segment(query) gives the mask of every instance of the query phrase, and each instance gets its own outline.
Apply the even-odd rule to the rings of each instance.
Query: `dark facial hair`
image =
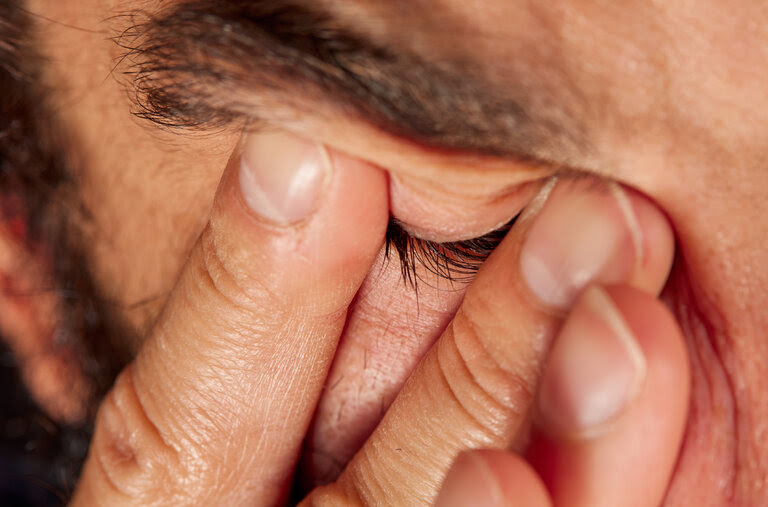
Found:
[[[0,338],[0,384],[4,387],[0,400],[0,505],[61,505],[67,501],[87,452],[94,415],[99,402],[130,357],[125,346],[125,327],[118,324],[111,307],[99,294],[88,267],[79,230],[89,216],[78,198],[75,168],[61,147],[66,145],[66,135],[58,127],[46,104],[46,90],[40,88],[39,72],[44,62],[35,52],[32,21],[18,0],[1,0],[0,5],[0,220],[17,234],[27,253],[43,260],[50,268],[50,283],[41,289],[56,292],[61,319],[56,328],[54,343],[74,350],[78,369],[84,373],[90,385],[88,418],[77,424],[65,425],[51,419],[34,403],[20,378],[15,358]]]

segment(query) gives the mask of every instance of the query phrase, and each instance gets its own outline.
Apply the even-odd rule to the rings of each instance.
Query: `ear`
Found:
[[[12,351],[22,377],[30,393],[38,404],[50,417],[61,422],[74,423],[82,420],[86,417],[87,383],[73,350],[68,346],[56,342],[56,330],[61,314],[58,294],[52,281],[49,256],[24,241],[23,227],[11,220],[6,222],[0,222],[0,340]]]

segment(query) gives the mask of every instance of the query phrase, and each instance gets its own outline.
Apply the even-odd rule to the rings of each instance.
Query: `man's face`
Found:
[[[40,20],[40,42],[49,60],[44,79],[53,90],[51,102],[70,138],[71,156],[77,163],[81,196],[91,216],[84,224],[93,272],[104,294],[125,306],[121,316],[140,338],[151,325],[206,220],[219,178],[244,128],[288,130],[381,167],[390,174],[390,212],[408,233],[425,240],[456,241],[484,235],[512,219],[552,174],[586,173],[613,179],[647,194],[669,217],[677,233],[679,256],[665,295],[688,337],[693,366],[693,409],[670,499],[689,498],[703,476],[712,477],[709,494],[753,499],[762,491],[765,405],[762,385],[767,363],[761,338],[767,319],[759,310],[767,301],[768,270],[762,261],[768,229],[767,188],[768,82],[768,9],[760,2],[655,2],[400,1],[386,2],[353,1],[295,2],[295,10],[281,10],[282,2],[198,2],[185,8],[176,2],[79,0],[71,2],[29,1],[30,10],[57,21]],[[139,111],[159,122],[191,124],[195,127],[166,131],[131,114]],[[455,296],[431,294],[445,308],[455,308]],[[393,307],[391,319],[402,318],[407,309]],[[371,305],[381,298],[372,283]],[[135,92],[125,84],[140,86],[137,106]],[[216,48],[212,54],[200,54],[200,48]]]

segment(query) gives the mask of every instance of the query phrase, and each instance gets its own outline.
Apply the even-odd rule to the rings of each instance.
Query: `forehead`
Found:
[[[392,0],[385,2],[374,0],[321,0],[320,5],[340,16],[383,37],[395,37],[399,41],[414,46],[421,44],[440,51],[465,52],[476,55],[482,52],[499,54],[523,44],[536,43],[550,49],[572,49],[590,41],[598,45],[609,44],[605,49],[617,49],[626,45],[657,50],[660,44],[696,37],[700,44],[719,39],[745,40],[745,35],[755,35],[738,30],[762,31],[768,10],[764,3],[759,1],[730,2],[726,0],[686,0],[652,1],[626,0],[619,2],[600,0],[542,1],[530,0]],[[469,47],[458,42],[471,38],[474,44]]]
[[[646,71],[646,78],[664,73],[680,73],[706,60],[714,64],[726,65],[726,60],[738,56],[732,65],[749,59],[749,55],[765,45],[768,8],[764,2],[732,2],[720,0],[652,1],[623,0],[619,2],[599,0],[544,1],[530,0],[399,0],[384,2],[372,0],[325,0],[326,6],[343,18],[386,44],[407,46],[436,59],[449,58],[483,62],[489,74],[504,75],[506,69],[518,66],[568,68],[570,78],[606,77],[617,70],[633,75]]]
[[[743,138],[751,133],[740,129],[744,116],[753,117],[755,107],[768,107],[763,90],[768,79],[764,69],[768,53],[768,3],[757,1],[732,2],[724,0],[635,1],[576,0],[568,1],[506,0],[399,0],[384,2],[373,0],[326,0],[327,7],[386,45],[408,47],[433,60],[465,60],[479,65],[472,68],[499,87],[519,86],[548,90],[561,105],[567,104],[570,110],[598,130],[615,130],[615,125],[631,123],[658,128],[661,122],[701,129],[703,118],[711,118],[712,124],[729,124],[729,133]]]

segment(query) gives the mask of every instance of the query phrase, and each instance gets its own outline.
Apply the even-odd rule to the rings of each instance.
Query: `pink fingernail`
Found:
[[[639,391],[646,375],[646,362],[642,350],[636,341],[631,330],[608,293],[599,287],[593,286],[586,290],[574,307],[554,345],[543,375],[538,397],[539,410],[545,426],[559,433],[579,435],[588,435],[595,429],[614,418],[627,406]]]
[[[245,141],[240,165],[239,178],[240,186],[244,200],[252,210],[262,217],[281,225],[293,224],[306,219],[317,209],[327,175],[330,171],[330,159],[326,149],[321,145],[307,141],[295,135],[285,132],[268,132],[249,135]]]
[[[560,308],[567,308],[582,289],[591,282],[618,283],[628,276],[635,263],[635,240],[623,214],[616,204],[614,196],[604,188],[586,187],[563,183],[557,185],[533,224],[524,243],[520,256],[522,274],[532,293],[545,304]]]

